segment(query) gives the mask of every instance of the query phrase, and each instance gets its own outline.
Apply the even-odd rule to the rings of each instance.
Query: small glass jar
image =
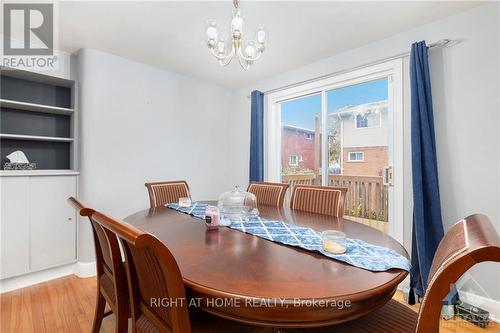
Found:
[[[214,230],[219,228],[220,224],[220,215],[219,208],[215,206],[207,206],[205,213],[205,224],[208,230]]]
[[[334,230],[326,230],[321,233],[322,242],[322,246],[325,251],[335,254],[341,254],[345,253],[347,248],[346,245],[346,234],[340,231]]]
[[[187,208],[191,206],[191,198],[187,197],[180,197],[178,203],[179,207],[183,208]]]

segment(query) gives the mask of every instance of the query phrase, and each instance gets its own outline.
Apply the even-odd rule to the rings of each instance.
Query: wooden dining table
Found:
[[[201,219],[163,207],[144,210],[127,217],[125,221],[155,236],[165,244],[177,260],[191,304],[220,317],[260,326],[280,328],[295,327],[315,327],[335,324],[356,319],[378,309],[391,299],[399,284],[408,274],[405,270],[393,269],[383,272],[374,272],[356,267],[300,248],[280,244],[239,231],[225,227],[209,231]],[[360,239],[373,244],[388,247],[408,258],[407,253],[401,244],[389,236],[371,227],[347,219],[295,211],[285,208],[259,206],[260,216],[293,224],[310,227],[318,231],[334,229],[344,231],[348,237]]]

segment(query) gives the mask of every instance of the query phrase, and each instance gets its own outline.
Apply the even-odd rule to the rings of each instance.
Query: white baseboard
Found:
[[[465,302],[478,307],[487,311],[490,313],[490,320],[495,322],[500,323],[500,301],[493,300],[493,299],[480,296],[474,294],[469,292],[459,290],[459,297],[461,301]]]
[[[77,262],[76,264],[76,268],[75,275],[79,277],[80,278],[85,278],[93,276],[97,275],[96,274],[96,263],[94,262]]]
[[[58,278],[73,274],[81,278],[88,277],[95,275],[95,262],[86,263],[78,262],[40,271],[6,279],[0,280],[0,293],[2,293],[26,287]]]

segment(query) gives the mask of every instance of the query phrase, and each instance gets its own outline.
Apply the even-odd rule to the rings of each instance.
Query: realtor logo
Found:
[[[50,56],[54,54],[54,11],[53,4],[49,3],[16,3],[14,4],[4,4],[3,13],[3,29],[4,33],[3,44],[3,52],[5,56]],[[14,39],[22,43],[13,43]],[[22,28],[22,33],[18,30]]]

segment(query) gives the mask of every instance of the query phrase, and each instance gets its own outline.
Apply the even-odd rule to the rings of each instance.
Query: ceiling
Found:
[[[93,48],[132,59],[168,70],[216,83],[228,87],[237,87],[334,55],[459,12],[480,4],[480,2],[430,1],[402,2],[274,1],[242,1],[241,7],[246,23],[246,36],[253,37],[259,24],[265,25],[268,35],[267,49],[260,60],[248,71],[243,71],[235,61],[225,68],[221,68],[209,53],[205,43],[206,19],[216,19],[227,32],[232,13],[231,1],[178,1],[82,2],[64,1],[59,4],[60,39],[59,43],[62,50],[74,52],[81,48]]]

